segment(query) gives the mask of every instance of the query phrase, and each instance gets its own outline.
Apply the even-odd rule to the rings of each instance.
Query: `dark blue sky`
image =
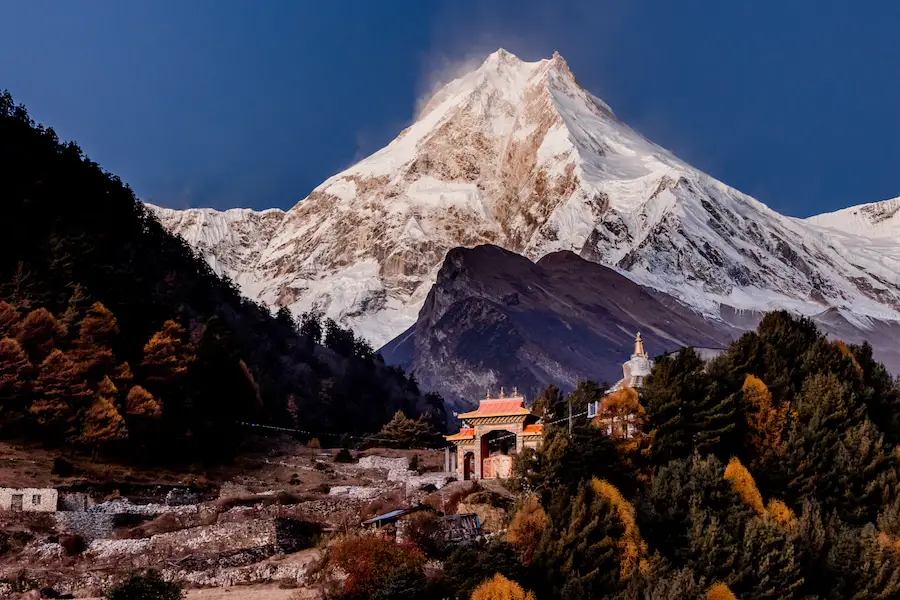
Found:
[[[62,138],[76,140],[91,158],[129,182],[141,198],[167,206],[290,207],[326,178],[388,142],[410,121],[416,102],[440,74],[461,61],[503,47],[529,61],[560,51],[585,87],[608,102],[622,119],[687,161],[787,214],[801,216],[900,195],[900,42],[900,3],[890,1],[758,0],[754,2],[557,0],[335,2],[222,0],[71,2],[31,0],[4,5],[0,19],[0,88],[8,88],[37,120],[54,127]]]

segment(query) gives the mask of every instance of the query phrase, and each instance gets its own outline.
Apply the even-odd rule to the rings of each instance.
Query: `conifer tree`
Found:
[[[520,560],[525,567],[531,566],[537,549],[547,524],[546,514],[537,497],[533,495],[528,495],[513,516],[507,532],[507,542],[517,550]]]
[[[126,414],[133,416],[152,418],[159,418],[162,414],[162,406],[148,391],[138,384],[130,389],[127,395],[125,404]]]
[[[560,493],[552,503],[547,527],[537,554],[537,563],[542,572],[546,574],[547,588],[540,596],[579,600],[615,594],[624,584],[620,576],[621,566],[619,561],[620,541],[625,533],[625,526],[619,518],[615,507],[588,482],[581,487],[574,498]]]
[[[128,434],[124,420],[116,408],[114,400],[118,392],[108,376],[101,381],[93,401],[83,417],[79,439],[82,444],[94,448],[95,452],[102,445],[126,439]]]
[[[188,368],[195,358],[191,348],[185,339],[186,335],[183,327],[175,321],[167,320],[160,331],[154,334],[144,347],[142,367],[146,373],[146,380],[156,385],[168,386],[183,380],[187,374]]]
[[[0,299],[0,338],[5,337],[11,337],[15,335],[15,329],[21,319],[20,315],[14,306]]]
[[[79,339],[79,344],[111,347],[119,333],[119,329],[116,317],[101,302],[94,302],[86,312],[80,324]]]
[[[315,311],[309,311],[302,314],[299,329],[299,333],[307,340],[311,347],[321,344],[322,340],[323,330],[320,313]]]
[[[387,443],[397,448],[417,448],[429,446],[434,443],[437,434],[425,415],[415,419],[408,418],[402,410],[398,410],[387,424],[386,423],[376,437],[386,440],[391,440]]]
[[[112,346],[119,330],[115,316],[101,302],[94,302],[86,312],[80,324],[79,334],[73,344],[73,348],[70,352],[81,368],[85,378],[92,384],[99,382],[105,377],[117,375]]]
[[[127,361],[118,365],[113,371],[111,377],[118,390],[129,389],[134,378],[134,377],[129,364]]]
[[[788,405],[777,408],[774,404],[771,394],[763,381],[753,375],[747,374],[742,389],[743,398],[748,407],[746,415],[749,432],[749,444],[751,455],[755,457],[760,457],[774,451],[780,444],[782,431],[786,421]]]
[[[26,395],[30,383],[31,369],[31,364],[17,340],[10,338],[1,338],[0,343],[0,421],[5,422],[18,418],[22,413],[26,405]]]
[[[793,538],[773,521],[764,517],[755,517],[747,523],[739,546],[740,552],[734,574],[729,580],[731,588],[740,598],[750,600],[761,600],[768,599],[789,600],[801,598],[804,579],[800,562],[800,557]]]
[[[665,356],[656,361],[653,371],[647,378],[643,390],[643,402],[646,407],[650,430],[650,450],[651,462],[656,465],[662,465],[673,459],[689,457],[694,448],[697,399],[706,396],[707,380],[703,370],[703,362],[692,348],[683,348],[674,356]]]
[[[745,504],[757,513],[761,515],[765,513],[762,497],[756,486],[755,482],[752,476],[736,457],[732,457],[727,466],[724,473],[724,478],[730,482],[733,490],[739,495]]]
[[[38,363],[48,356],[61,340],[65,338],[66,330],[49,311],[44,308],[39,308],[29,312],[23,320],[16,326],[16,338],[26,352],[33,363]]]
[[[81,322],[93,302],[82,286],[76,283],[68,302],[67,308],[61,316],[60,320],[70,333],[78,331]]]
[[[515,582],[508,579],[498,572],[494,577],[480,584],[473,592],[471,596],[471,600],[535,600],[535,596],[530,592],[526,593],[522,586]]]
[[[566,398],[556,385],[550,385],[536,398],[532,406],[532,414],[538,417],[542,418],[546,417],[550,420],[562,417],[565,412],[567,414]]]
[[[712,585],[707,592],[705,596],[706,600],[738,600],[726,584],[720,582]]]
[[[90,402],[92,391],[82,377],[80,370],[70,356],[58,349],[54,349],[42,362],[35,382],[34,399],[29,411],[41,426],[46,427],[48,436],[58,436],[67,432],[72,426],[79,411]]]

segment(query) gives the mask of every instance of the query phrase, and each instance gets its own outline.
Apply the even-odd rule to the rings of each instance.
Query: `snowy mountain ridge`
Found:
[[[561,55],[528,64],[502,49],[490,55],[479,68],[442,87],[425,105],[417,120],[386,147],[324,182],[289,211],[174,211],[152,207],[164,225],[201,251],[217,271],[231,276],[249,297],[299,313],[314,307],[350,326],[379,347],[413,324],[448,250],[492,243],[535,260],[557,250],[570,250],[591,261],[610,266],[636,282],[671,295],[711,319],[722,319],[735,312],[788,308],[809,316],[834,308],[863,327],[872,319],[900,319],[900,246],[889,238],[896,209],[866,209],[856,229],[836,228],[846,218],[823,215],[806,220],[786,217],[686,164],[619,121],[606,104],[580,87]]]

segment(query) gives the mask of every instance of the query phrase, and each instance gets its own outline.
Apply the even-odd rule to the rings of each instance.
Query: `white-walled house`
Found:
[[[57,511],[58,495],[57,490],[50,488],[0,488],[0,510],[20,512],[53,512]]]

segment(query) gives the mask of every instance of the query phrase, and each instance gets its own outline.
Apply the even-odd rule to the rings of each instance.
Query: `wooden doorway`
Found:
[[[464,480],[468,480],[472,479],[475,463],[474,457],[474,453],[469,452],[464,455],[463,476]]]
[[[11,497],[11,507],[10,507],[12,511],[23,511],[23,502],[24,494],[13,494]]]

